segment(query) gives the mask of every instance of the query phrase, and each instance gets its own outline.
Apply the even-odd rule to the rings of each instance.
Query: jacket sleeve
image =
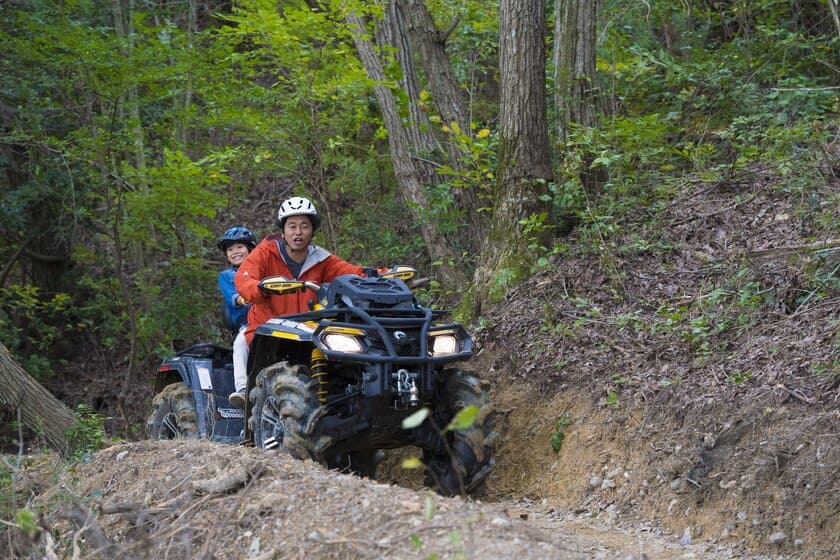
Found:
[[[270,242],[263,241],[253,250],[249,254],[242,263],[236,273],[234,280],[236,288],[240,295],[247,301],[251,303],[265,303],[270,299],[259,290],[258,284],[263,277],[268,276],[268,264],[272,255],[270,250],[271,246]]]
[[[328,282],[338,276],[346,274],[352,274],[360,276],[367,276],[364,271],[365,267],[350,263],[332,254],[325,262],[325,273],[320,282]],[[380,274],[390,271],[390,267],[375,267],[376,271]]]
[[[363,271],[363,267],[347,262],[334,255],[330,255],[324,262],[324,274],[320,282],[328,282],[337,277],[346,274],[352,274],[360,276],[364,276]]]
[[[235,300],[238,294],[234,284],[234,273],[231,269],[227,269],[220,272],[218,276],[218,283],[224,305],[225,305],[229,313],[232,314],[236,306],[235,304]]]

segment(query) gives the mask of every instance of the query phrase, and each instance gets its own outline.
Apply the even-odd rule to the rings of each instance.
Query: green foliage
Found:
[[[610,4],[623,14],[620,23],[607,14],[602,24],[605,41],[598,48],[598,68],[605,89],[621,96],[621,110],[604,117],[596,130],[573,128],[560,163],[557,185],[553,189],[556,214],[577,216],[586,243],[601,248],[616,232],[613,225],[642,207],[654,211],[668,201],[688,175],[708,184],[724,180],[734,172],[758,163],[776,169],[785,178],[778,188],[800,192],[807,197],[822,180],[818,170],[823,146],[831,132],[830,122],[838,109],[837,78],[820,67],[836,51],[830,27],[802,23],[807,16],[821,22],[824,13],[794,13],[785,2],[732,3],[710,10],[695,6],[689,12],[667,1],[642,4],[611,1],[602,13],[610,14]],[[595,172],[606,178],[602,195],[588,199],[581,188],[580,177]],[[671,43],[662,48],[660,21],[667,26]]]
[[[753,377],[753,374],[750,372],[746,372],[736,371],[727,376],[726,381],[735,385],[741,385]]]
[[[532,270],[538,268],[545,268],[550,266],[549,257],[557,253],[557,250],[548,248],[543,244],[543,240],[547,238],[547,234],[553,230],[554,226],[548,223],[548,217],[546,213],[534,214],[519,222],[523,233],[527,240],[527,248],[530,253],[535,256],[535,260]]]
[[[407,430],[416,428],[420,426],[428,417],[431,411],[428,407],[423,407],[414,413],[409,416],[402,421],[402,428]]]
[[[421,538],[417,535],[415,533],[411,533],[409,536],[409,540],[410,540],[415,549],[420,550],[423,548],[423,542]]]
[[[742,111],[766,112],[771,105],[795,111],[808,105],[798,102],[777,106],[776,99],[763,88],[776,87],[790,79],[807,81],[814,86],[820,74],[820,59],[830,53],[831,34],[811,34],[814,29],[801,26],[785,2],[769,1],[744,6],[740,1],[706,10],[700,8],[688,13],[674,8],[673,3],[652,2],[653,10],[662,14],[657,18],[628,18],[633,24],[610,28],[599,65],[621,84],[615,86],[630,95],[624,102],[633,107],[671,106],[690,119],[684,122],[696,124],[713,119],[726,122]],[[664,21],[680,30],[675,43],[664,49],[657,35],[657,21]],[[799,84],[797,95],[822,96],[826,91],[808,91]],[[631,11],[642,11],[644,6],[630,6]],[[787,118],[773,112],[775,119]]]
[[[799,307],[812,300],[817,300],[829,297],[833,294],[840,292],[840,263],[835,265],[830,256],[833,252],[840,251],[840,248],[816,253],[814,259],[807,265],[805,274],[806,284],[796,302]]]
[[[478,209],[479,213],[491,210],[493,190],[498,152],[498,134],[491,132],[488,128],[466,131],[462,130],[456,122],[450,123],[441,123],[441,129],[447,136],[448,141],[453,145],[460,156],[456,166],[444,164],[437,170],[439,175],[448,179],[445,185],[449,191],[457,189],[472,189],[482,204]],[[429,120],[440,123],[440,119],[433,116]]]
[[[0,33],[0,105],[7,108],[0,138],[0,173],[9,180],[0,188],[0,261],[10,264],[0,292],[0,338],[30,372],[42,379],[81,351],[111,357],[137,347],[136,363],[167,351],[169,340],[220,339],[215,274],[222,264],[211,243],[224,223],[256,209],[269,225],[278,198],[292,192],[314,196],[326,220],[318,241],[354,263],[379,265],[408,262],[433,271],[414,212],[433,220],[455,249],[455,262],[471,273],[483,240],[466,238],[468,218],[456,204],[455,193],[464,189],[480,199],[479,218],[489,219],[498,162],[498,5],[477,1],[432,0],[427,4],[440,29],[457,24],[445,43],[457,77],[468,98],[473,122],[467,131],[436,116],[425,77],[420,75],[420,105],[435,126],[436,138],[461,156],[449,162],[439,153],[413,155],[433,162],[443,183],[424,186],[430,208],[411,208],[401,200],[388,158],[387,138],[369,80],[360,63],[343,17],[348,9],[379,16],[383,7],[376,3],[326,3],[314,11],[306,3],[247,0],[222,5],[196,28],[185,3],[134,3],[118,29],[110,9],[92,1],[0,3],[4,26]],[[656,239],[657,218],[689,184],[703,190],[757,168],[779,177],[771,187],[795,199],[803,233],[816,240],[836,238],[838,196],[824,186],[830,155],[822,149],[836,133],[838,37],[823,4],[762,0],[711,4],[609,0],[599,12],[595,93],[604,112],[596,129],[573,127],[568,142],[555,148],[555,181],[547,185],[554,211],[522,222],[528,240],[502,262],[490,284],[490,299],[497,302],[518,282],[573,251],[592,252],[608,266],[617,256],[674,251],[672,244]],[[705,286],[703,298],[664,305],[652,330],[672,333],[700,357],[714,351],[724,336],[752,325],[762,312],[777,305],[801,306],[833,295],[839,289],[835,253],[817,253],[805,266],[800,290],[789,297],[752,269],[726,284]],[[579,246],[544,239],[549,227],[562,220],[577,228]],[[456,288],[432,281],[420,297],[432,302],[451,297]],[[27,251],[64,259],[61,272],[35,266]],[[408,98],[393,80],[402,74],[389,58],[385,83],[406,104]],[[476,294],[466,289],[461,316],[470,316]],[[598,316],[590,304],[573,327]],[[627,315],[621,328],[646,327]],[[613,267],[610,289],[620,285],[621,272]],[[594,179],[597,188],[584,190],[584,179]]]
[[[26,508],[18,509],[15,516],[15,522],[21,531],[33,537],[37,535],[40,530],[37,524],[37,514],[33,511]]]
[[[554,432],[551,437],[550,441],[552,449],[555,453],[559,453],[565,440],[566,430],[571,423],[571,419],[568,414],[564,414],[555,421]]]
[[[475,423],[479,410],[477,406],[469,406],[459,411],[456,415],[444,429],[444,431],[454,431],[467,429]]]
[[[819,281],[815,279],[812,284],[795,292],[798,296],[794,298],[790,294],[780,293],[772,278],[765,277],[747,263],[720,270],[720,278],[726,279],[723,283],[713,282],[699,295],[679,305],[663,305],[657,310],[656,319],[649,327],[653,332],[676,336],[685,343],[700,361],[724,351],[732,338],[749,332],[767,319],[767,313],[775,313],[778,308],[794,305],[798,308],[813,299],[831,297],[840,287],[836,282],[835,276],[840,266],[827,267],[817,256],[804,270],[820,270]],[[738,385],[752,377],[750,373],[735,373],[728,378],[729,382]]]
[[[445,427],[440,431],[443,432],[469,429],[474,423],[480,410],[475,406],[470,406],[461,409]],[[428,419],[431,412],[428,407],[422,407],[402,421],[402,428],[407,430],[419,427],[422,423]]]
[[[218,270],[201,257],[172,258],[165,268],[157,272],[148,271],[140,277],[137,296],[145,311],[138,318],[138,339],[159,358],[171,353],[170,341],[177,340],[188,344],[211,339],[224,340],[221,330],[220,305],[217,283]]]
[[[463,548],[462,536],[460,530],[451,530],[447,535],[451,544],[455,547],[452,558],[455,560],[467,560],[467,556]]]
[[[325,217],[324,238],[320,242],[346,259],[370,265],[385,265],[394,262],[416,262],[424,247],[407,208],[393,194],[394,183],[389,163],[382,157],[381,121],[372,104],[372,85],[354,54],[355,48],[349,30],[341,24],[346,6],[327,4],[315,12],[302,3],[287,5],[278,11],[275,3],[262,0],[238,2],[234,13],[224,18],[231,23],[220,30],[221,38],[235,49],[235,65],[244,69],[253,81],[254,93],[241,102],[256,109],[263,122],[258,134],[250,137],[254,143],[262,146],[259,164],[267,175],[284,177],[301,192],[325,202],[318,207]],[[262,78],[267,72],[271,75],[270,84]],[[362,12],[372,6],[357,6]]]
[[[832,358],[827,360],[815,363],[811,365],[812,374],[827,377],[829,383],[833,385],[837,383],[840,376],[840,358]],[[840,344],[835,344],[835,347],[840,346]]]
[[[13,511],[15,503],[14,488],[14,482],[15,466],[4,461],[0,461],[0,519],[8,519]]]
[[[810,35],[793,20],[779,2],[764,2],[735,14],[695,13],[691,23],[680,10],[658,2],[649,4],[662,20],[685,25],[678,37],[685,42],[664,51],[654,33],[644,25],[627,25],[609,29],[598,60],[600,71],[613,77],[613,88],[625,93],[622,112],[605,118],[599,130],[573,129],[561,163],[558,181],[552,188],[557,215],[573,214],[579,222],[580,251],[632,253],[673,250],[670,245],[651,242],[649,234],[633,234],[634,241],[614,249],[613,237],[622,232],[615,223],[630,224],[657,231],[657,211],[672,203],[673,193],[684,190],[686,177],[703,185],[725,183],[734,173],[758,167],[772,169],[781,179],[772,187],[800,197],[799,211],[807,230],[823,233],[836,230],[835,196],[818,187],[825,182],[819,170],[824,147],[832,133],[831,118],[839,108],[835,79],[817,70],[808,54],[829,52],[827,35]],[[747,266],[727,285],[711,286],[708,294],[687,304],[662,307],[653,331],[676,333],[699,356],[710,355],[730,330],[749,328],[767,310],[792,303]],[[824,297],[836,290],[836,270],[817,255],[806,267],[809,286],[798,293],[797,306],[814,297]],[[608,179],[596,197],[586,195],[579,177],[599,169]],[[559,255],[572,250],[559,242],[551,251]],[[738,34],[750,28],[750,38]],[[791,75],[791,56],[797,58]],[[761,65],[754,64],[760,50]]]
[[[77,272],[60,279],[71,287],[75,315],[65,312],[62,323],[93,333],[93,341],[109,352],[130,339],[130,323],[140,325],[141,345],[152,348],[179,331],[174,326],[165,332],[154,326],[161,312],[153,306],[159,300],[145,295],[160,289],[162,278],[179,278],[178,258],[201,258],[217,208],[226,204],[222,195],[236,191],[229,184],[226,166],[241,167],[236,160],[242,153],[239,149],[206,147],[202,133],[186,133],[192,123],[212,131],[183,100],[191,95],[200,100],[203,86],[215,104],[207,119],[219,121],[223,88],[215,88],[216,76],[227,76],[214,65],[214,79],[194,80],[189,76],[206,73],[225,49],[195,50],[196,43],[176,24],[181,14],[129,14],[130,45],[113,26],[107,11],[85,2],[50,7],[33,5],[6,12],[17,24],[0,35],[9,63],[1,68],[5,80],[13,72],[15,88],[0,90],[0,99],[16,108],[13,124],[25,132],[16,136],[16,162],[0,157],[0,166],[16,170],[9,190],[0,191],[0,233],[16,248],[23,243],[68,255]],[[37,317],[29,322],[48,346],[56,336],[48,329],[56,310],[34,309]],[[35,375],[46,367],[44,356],[36,346],[21,349]],[[232,131],[233,119],[227,118],[223,126]],[[61,110],[64,103],[73,103],[74,110]],[[193,160],[187,152],[203,154]]]
[[[357,163],[346,168],[348,173],[335,180],[331,185],[350,206],[349,211],[330,216],[332,238],[326,246],[349,261],[374,266],[389,266],[395,263],[413,263],[419,266],[428,260],[424,254],[424,243],[421,235],[414,226],[414,219],[408,206],[386,195],[392,187],[391,183],[380,184],[382,170],[365,164]],[[372,207],[375,211],[364,211],[360,209]],[[370,185],[378,185],[376,191],[371,190]],[[359,187],[366,184],[366,190]]]
[[[104,417],[97,413],[88,404],[79,404],[76,410],[76,425],[68,431],[67,435],[73,454],[74,460],[81,460],[92,452],[103,448],[108,442],[104,429]]]
[[[83,324],[104,350],[111,352],[117,349],[128,335],[128,326],[120,295],[118,279],[113,277],[103,278],[89,274],[84,274],[77,279],[77,286],[81,295],[81,301],[76,308],[83,317]],[[94,262],[86,256],[78,261],[82,264]]]
[[[225,161],[231,157],[232,153],[215,153],[198,162],[193,162],[184,153],[166,149],[163,154],[161,165],[141,170],[125,165],[123,169],[125,178],[133,182],[145,181],[147,186],[127,193],[123,197],[123,206],[126,217],[121,226],[121,238],[129,242],[140,244],[153,244],[155,249],[166,254],[188,252],[195,249],[195,242],[211,237],[211,233],[202,219],[212,219],[215,215],[215,207],[220,205],[219,196],[221,188],[228,180],[223,169]]]
[[[424,515],[425,519],[430,520],[434,517],[435,513],[435,506],[434,502],[431,497],[428,495],[424,497]]]
[[[747,281],[739,292],[721,286],[713,290],[706,296],[693,301],[691,305],[661,306],[657,312],[658,320],[652,327],[654,332],[673,332],[683,339],[693,351],[703,355],[708,355],[718,348],[714,346],[717,339],[733,327],[733,323],[741,326],[751,322],[750,316],[757,308],[759,301],[755,293],[757,283]]]
[[[501,300],[508,291],[510,287],[514,286],[524,275],[520,269],[503,267],[495,271],[489,286],[489,301],[494,302]]]
[[[0,340],[18,359],[25,370],[36,379],[42,381],[50,377],[54,369],[53,361],[62,349],[66,351],[75,332],[86,325],[77,321],[69,294],[59,293],[51,296],[43,294],[36,285],[14,285],[0,290]]]
[[[727,330],[729,326],[727,320],[718,320],[714,315],[708,316],[704,314],[693,318],[689,322],[688,327],[681,332],[682,337],[694,351],[698,351],[704,354],[711,353],[710,338],[715,335],[719,335]]]
[[[486,76],[491,76],[498,71],[497,65],[499,26],[499,4],[482,0],[430,0],[427,4],[437,24],[439,29],[447,29],[454,21],[458,23],[456,32],[448,36],[446,45],[456,76],[471,98],[471,108],[474,122],[486,124],[496,121],[498,113],[498,101],[491,96],[484,95],[481,89],[487,85]]]

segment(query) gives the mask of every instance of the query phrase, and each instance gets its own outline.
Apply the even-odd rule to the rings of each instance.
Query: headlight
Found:
[[[433,356],[439,356],[451,354],[456,354],[458,351],[458,342],[457,337],[453,334],[442,334],[433,337],[432,340],[431,350]]]
[[[349,353],[359,353],[363,351],[363,347],[360,341],[356,337],[345,334],[328,333],[323,336],[323,343],[327,349],[338,352]]]

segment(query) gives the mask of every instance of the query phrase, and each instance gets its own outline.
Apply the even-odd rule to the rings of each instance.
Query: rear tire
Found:
[[[464,408],[475,406],[479,409],[475,422],[464,430],[448,431],[443,434],[451,451],[451,455],[447,450],[424,450],[425,484],[445,496],[476,493],[480,490],[487,476],[495,465],[492,451],[499,434],[495,430],[494,410],[489,400],[489,383],[459,370],[444,372],[445,378],[439,392],[439,404],[433,415],[441,430]]]
[[[196,408],[192,393],[185,383],[180,382],[168,385],[154,397],[153,402],[154,408],[147,421],[147,433],[151,439],[160,440],[168,440],[182,438],[194,438],[198,437]]]

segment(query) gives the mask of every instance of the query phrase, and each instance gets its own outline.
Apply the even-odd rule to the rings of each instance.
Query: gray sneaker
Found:
[[[244,409],[246,404],[246,397],[244,391],[236,391],[238,392],[231,393],[228,398],[230,404],[235,408]]]

